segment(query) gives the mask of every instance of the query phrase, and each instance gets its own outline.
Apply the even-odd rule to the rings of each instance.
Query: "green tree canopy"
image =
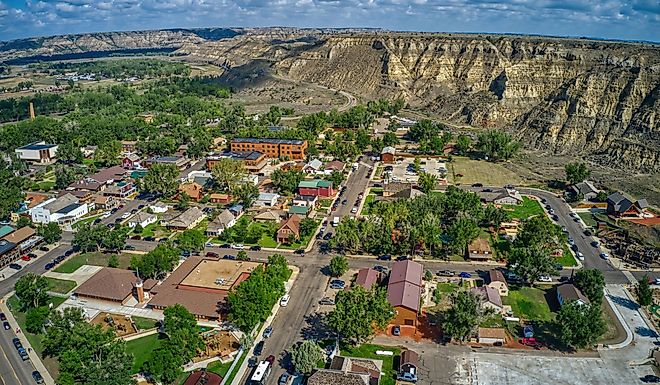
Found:
[[[177,242],[178,246],[182,251],[195,252],[203,250],[206,239],[205,234],[200,230],[190,229],[191,230],[186,230],[177,237]]]
[[[45,277],[29,272],[18,279],[15,284],[14,288],[16,295],[19,299],[23,309],[37,308],[46,304],[49,298],[47,293],[49,285]]]
[[[444,320],[442,326],[444,334],[453,338],[464,341],[473,334],[481,321],[488,312],[481,308],[481,301],[474,293],[467,291],[458,291],[451,295],[452,306],[445,314]]]
[[[583,292],[592,303],[601,303],[603,298],[603,292],[605,285],[604,277],[602,271],[595,269],[584,269],[577,271],[574,277],[574,285]]]
[[[170,244],[163,243],[157,245],[155,249],[144,255],[136,255],[132,257],[130,264],[132,270],[136,270],[141,278],[145,279],[149,278],[160,279],[167,273],[172,271],[179,259],[179,250]]]
[[[649,283],[649,278],[645,275],[639,280],[636,288],[636,292],[638,299],[639,304],[642,306],[648,306],[652,305],[653,293]]]
[[[554,270],[554,261],[551,256],[549,250],[539,246],[531,246],[529,247],[514,247],[509,254],[508,263],[508,267],[526,283],[531,284],[538,280],[541,276],[551,274]]]
[[[291,360],[296,372],[307,375],[311,373],[317,366],[318,362],[324,359],[324,354],[321,348],[315,341],[310,340],[306,340],[291,349]]]
[[[272,181],[274,186],[280,193],[285,194],[291,194],[296,191],[299,183],[304,179],[304,175],[299,171],[294,170],[284,171],[278,169],[273,172],[271,176]]]
[[[44,242],[48,244],[54,243],[60,240],[62,235],[62,231],[58,224],[54,222],[47,223],[49,224],[39,226],[36,230],[38,235],[44,238]]]
[[[605,330],[605,323],[602,318],[601,309],[598,304],[585,305],[575,301],[570,301],[562,306],[556,317],[556,321],[559,332],[559,339],[567,346],[574,349],[578,348],[582,349],[592,347],[598,340]]]
[[[497,130],[492,130],[487,132],[486,132],[479,135],[476,147],[490,159],[494,161],[501,160],[510,160],[521,149],[521,145],[509,134],[505,132]]]
[[[346,257],[342,255],[335,255],[330,261],[328,266],[329,270],[331,276],[338,277],[343,275],[348,269],[348,262]]]
[[[142,181],[142,187],[144,191],[160,194],[169,197],[173,196],[177,192],[179,184],[179,170],[175,165],[169,164],[154,164],[149,169]]]
[[[418,183],[422,191],[427,194],[431,192],[431,191],[435,189],[437,183],[437,179],[436,175],[424,172],[420,172],[419,175]]]
[[[573,162],[565,165],[566,180],[572,185],[582,182],[588,178],[590,174],[587,164],[582,162]]]
[[[328,315],[328,325],[346,340],[355,344],[360,344],[372,337],[377,330],[383,330],[394,316],[394,310],[388,301],[386,291],[382,289],[367,291],[359,285],[355,285],[349,290],[340,291],[336,296],[336,304],[335,309]]]
[[[229,158],[221,158],[214,162],[212,170],[211,170],[217,187],[223,191],[229,191],[233,192],[241,183],[241,182],[247,174],[247,171],[242,161]]]

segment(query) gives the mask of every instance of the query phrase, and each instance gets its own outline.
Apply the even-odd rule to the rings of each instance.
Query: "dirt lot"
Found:
[[[127,317],[123,315],[106,313],[107,312],[101,312],[92,319],[90,323],[94,325],[100,325],[104,330],[113,329],[117,336],[121,337],[129,335],[136,333],[136,331],[132,324],[131,320]],[[112,316],[112,321],[107,317]]]

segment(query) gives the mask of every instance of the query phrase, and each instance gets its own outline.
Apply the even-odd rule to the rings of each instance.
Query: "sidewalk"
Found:
[[[267,327],[272,323],[280,308],[279,300],[275,305],[271,314],[266,320],[258,331],[257,337],[253,340],[255,345],[263,339],[263,330]],[[247,369],[248,365],[248,360],[243,360],[242,364],[238,369],[231,384],[228,385],[238,385],[240,384]],[[290,264],[289,266],[292,270],[292,274],[288,281],[285,283],[285,287],[288,288],[292,287],[292,286],[300,272],[299,268]],[[248,354],[248,350],[243,353]]]
[[[21,342],[24,348],[28,351],[28,355],[34,368],[40,372],[46,385],[55,385],[55,382],[48,371],[43,364],[40,358],[23,333],[18,333],[17,336]],[[6,304],[9,298],[14,295],[13,291],[3,298],[0,304],[0,311],[4,312],[11,326],[12,325],[18,325],[18,323],[9,309]]]

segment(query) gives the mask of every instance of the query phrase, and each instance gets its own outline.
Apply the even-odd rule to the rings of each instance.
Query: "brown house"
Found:
[[[468,258],[471,260],[480,260],[482,261],[489,260],[493,257],[493,253],[488,240],[486,238],[478,237],[468,245]]]
[[[420,311],[420,305],[422,290],[422,284],[423,266],[416,262],[409,260],[394,262],[390,276],[388,286],[388,300],[395,310],[396,314],[390,324],[414,328],[415,332],[418,325],[418,315]]]
[[[232,199],[231,195],[227,194],[218,193],[214,193],[210,195],[210,197],[209,202],[215,204],[227,204],[231,203]]]
[[[384,147],[382,151],[381,152],[381,161],[384,163],[393,163],[395,159],[395,157],[396,151],[394,147],[391,147],[387,146],[389,147]]]
[[[273,139],[271,138],[234,138],[231,143],[231,152],[251,152],[256,151],[264,154],[268,157],[273,158],[285,157],[294,160],[305,159],[305,151],[308,145],[306,140]]]
[[[287,243],[292,235],[295,240],[300,239],[300,224],[301,218],[298,214],[294,214],[283,222],[280,228],[277,232],[277,242],[282,243]]]
[[[367,290],[370,290],[375,284],[379,284],[382,279],[382,274],[375,270],[368,268],[361,268],[358,272],[355,283],[361,286]]]
[[[188,195],[192,199],[190,200],[196,201],[200,200],[203,196],[203,187],[199,184],[195,182],[190,183],[186,183],[180,185],[178,190],[180,195],[184,193]]]

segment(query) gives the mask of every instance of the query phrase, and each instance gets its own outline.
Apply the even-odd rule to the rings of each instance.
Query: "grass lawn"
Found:
[[[74,289],[77,285],[75,281],[68,280],[64,280],[48,277],[46,277],[47,282],[48,280],[49,291],[51,291],[62,294],[65,294]]]
[[[340,345],[340,350],[344,356],[363,358],[377,359],[383,361],[382,374],[380,385],[395,385],[397,369],[394,365],[394,359],[399,357],[401,350],[398,348],[368,344],[364,344],[357,347],[346,346]],[[394,356],[383,356],[375,354],[377,350],[392,351]]]
[[[579,212],[578,215],[582,220],[588,227],[595,227],[597,224],[591,212]]]
[[[142,229],[142,231],[139,235],[142,237],[153,237],[155,234],[155,230],[157,226],[158,228],[158,222],[156,222],[148,225]]]
[[[231,366],[233,361],[228,361],[230,362],[223,363],[220,361],[214,361],[207,366],[207,371],[217,374],[221,377],[224,378],[227,374],[228,371]]]
[[[375,194],[368,194],[366,197],[360,214],[363,215],[369,215],[369,213],[371,209],[372,204],[374,203],[376,196]]]
[[[466,157],[460,157],[454,156],[452,162],[447,164],[448,170],[448,179],[455,184],[465,184],[482,183],[488,186],[502,186],[508,184],[512,184],[516,185],[527,184],[528,181],[498,163],[489,162],[482,160],[473,160]],[[457,176],[462,173],[462,177]]]
[[[205,233],[208,227],[209,222],[208,218],[205,218],[196,226],[193,228],[196,230],[203,231],[201,232]]]
[[[228,375],[227,380],[224,384],[231,384],[236,375],[237,371],[237,370],[242,364],[245,359],[248,355],[248,352],[243,352],[243,354],[239,357],[235,367],[233,371]]]
[[[101,216],[103,214],[99,214],[91,216],[90,216],[83,219],[77,222],[73,225],[74,228],[78,228],[84,225],[92,223],[95,219]]]
[[[563,266],[568,267],[573,266],[577,266],[577,262],[571,253],[566,245],[564,245],[563,249],[563,253],[562,257],[555,259],[555,261]]]
[[[151,352],[159,347],[164,339],[160,339],[160,333],[151,335],[136,339],[126,342],[126,352],[133,354],[134,360],[133,362],[132,373],[138,373],[144,363],[149,359]]]
[[[158,320],[150,318],[139,317],[135,316],[131,316],[132,321],[134,322],[138,329],[142,330],[146,330],[151,329],[156,327],[158,323]]]
[[[532,216],[539,215],[543,215],[544,212],[539,202],[533,199],[527,197],[523,197],[523,203],[520,205],[502,205],[503,209],[506,210],[511,218],[526,219]]]
[[[59,266],[53,271],[60,273],[72,273],[74,272],[83,265],[107,266],[109,257],[113,254],[106,254],[99,252],[94,252],[90,253],[87,253],[75,255]],[[121,253],[118,254],[119,266],[117,267],[124,269],[128,269],[132,255]]]
[[[434,297],[436,304],[440,304],[443,298],[447,297],[450,294],[458,290],[459,286],[457,284],[449,283],[438,283],[434,292]]]
[[[512,309],[514,316],[527,320],[548,321],[552,320],[554,316],[549,307],[545,297],[547,291],[532,287],[523,287],[519,289],[511,289],[508,296],[502,297],[504,305],[510,305]]]
[[[320,207],[325,208],[329,208],[332,204],[333,199],[319,199]]]

